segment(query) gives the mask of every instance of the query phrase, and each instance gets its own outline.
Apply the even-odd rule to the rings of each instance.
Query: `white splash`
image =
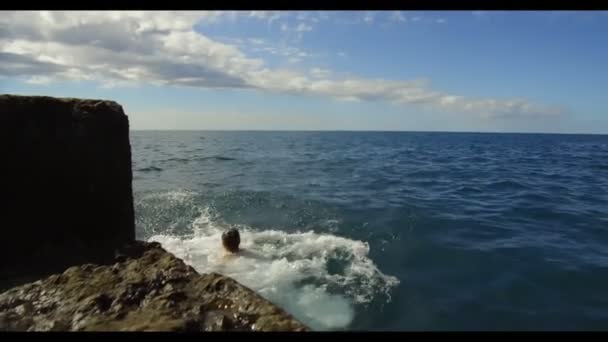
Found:
[[[192,224],[193,234],[189,236],[154,235],[148,240],[160,242],[166,249],[182,259],[201,273],[215,272],[229,276],[254,290],[262,296],[275,303],[315,330],[328,330],[346,328],[354,318],[354,305],[368,303],[378,294],[387,295],[389,300],[388,291],[400,282],[395,277],[384,275],[368,257],[369,247],[367,243],[327,234],[319,234],[311,231],[292,233],[274,230],[257,231],[245,226],[239,226],[243,251],[238,257],[226,259],[222,257],[221,233],[230,227],[215,222],[209,210],[205,208],[200,211],[200,215]],[[189,196],[176,196],[173,192],[169,197],[173,200],[185,199]]]

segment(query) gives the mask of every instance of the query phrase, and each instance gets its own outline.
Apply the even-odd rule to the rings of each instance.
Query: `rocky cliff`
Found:
[[[2,159],[0,179],[3,201],[0,212],[3,222],[2,237],[5,242],[0,250],[0,274],[15,279],[34,274],[46,274],[62,270],[71,265],[84,262],[103,262],[113,257],[113,249],[124,243],[133,241],[135,237],[132,190],[132,177],[128,119],[120,105],[112,101],[68,99],[44,97],[0,95],[0,148]]]
[[[134,330],[188,331],[227,330],[276,330],[303,331],[308,329],[288,314],[232,279],[216,274],[201,275],[155,243],[135,241],[132,189],[131,154],[129,140],[129,122],[121,106],[111,101],[70,99],[30,96],[0,95],[0,151],[3,161],[0,177],[3,200],[0,210],[4,245],[0,249],[0,301],[0,330],[35,331],[58,330],[82,330],[111,331]]]

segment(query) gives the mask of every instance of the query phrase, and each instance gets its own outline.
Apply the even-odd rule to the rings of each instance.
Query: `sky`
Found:
[[[132,129],[229,130],[344,130],[608,133],[608,11],[571,12],[567,11],[259,11],[86,11],[59,11],[13,12],[1,11],[0,16],[0,93],[107,99],[120,102],[129,118]]]

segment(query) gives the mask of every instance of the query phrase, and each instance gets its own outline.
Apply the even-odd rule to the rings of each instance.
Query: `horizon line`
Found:
[[[608,133],[568,132],[528,132],[506,131],[444,131],[438,130],[434,131],[414,130],[334,130],[325,130],[321,129],[317,130],[305,129],[233,129],[136,129],[130,128],[129,131],[166,132],[308,132],[331,133],[415,133],[439,133],[462,134],[522,134],[557,135],[599,135],[601,136],[608,135]]]

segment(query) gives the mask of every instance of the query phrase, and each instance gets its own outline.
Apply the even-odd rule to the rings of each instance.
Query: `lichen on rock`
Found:
[[[232,279],[218,274],[198,274],[194,269],[163,249],[158,243],[136,242],[120,256],[119,261],[112,265],[98,265],[88,264],[71,267],[61,274],[55,274],[41,280],[17,287],[0,294],[0,330],[17,331],[237,331],[305,331],[309,329],[284,311]]]

